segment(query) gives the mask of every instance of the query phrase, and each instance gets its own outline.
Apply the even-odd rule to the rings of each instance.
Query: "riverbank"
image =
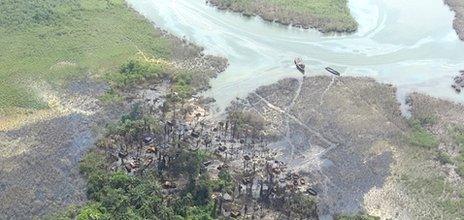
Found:
[[[464,40],[464,4],[462,1],[456,0],[445,0],[445,2],[451,9],[451,10],[455,12],[455,18],[453,22],[453,27],[456,31],[457,32],[460,39],[463,40]]]
[[[81,177],[78,168],[79,160],[101,135],[108,123],[119,118],[127,111],[139,89],[137,85],[146,85],[158,80],[154,74],[146,74],[140,75],[136,72],[122,72],[121,68],[139,60],[143,61],[156,68],[161,67],[158,61],[169,66],[160,70],[160,76],[169,78],[179,76],[177,88],[189,90],[203,90],[207,88],[209,79],[225,69],[228,62],[224,59],[203,54],[203,49],[190,43],[159,30],[127,6],[124,1],[98,2],[81,0],[70,3],[42,4],[25,1],[9,1],[2,4],[2,11],[11,6],[20,10],[33,10],[29,13],[10,15],[0,18],[4,28],[1,46],[7,46],[2,57],[2,73],[6,74],[0,83],[0,105],[1,111],[0,132],[0,219],[28,219],[40,217],[64,208],[72,204],[81,204],[86,201],[85,187],[86,183]],[[47,20],[35,20],[34,13],[48,12]],[[195,83],[190,87],[182,87],[180,79]],[[133,83],[125,87],[121,87],[122,81]],[[14,26],[19,19],[23,21],[20,25]]]
[[[263,117],[267,125],[265,131],[276,136],[278,141],[273,145],[279,160],[284,161],[289,169],[307,176],[318,192],[318,216],[363,212],[384,218],[422,218],[431,219],[443,217],[451,219],[458,218],[463,214],[460,208],[464,201],[458,196],[464,192],[463,184],[463,175],[459,176],[462,154],[461,144],[455,142],[456,135],[448,129],[460,125],[463,117],[457,112],[464,110],[464,106],[414,93],[411,97],[412,109],[412,119],[408,120],[402,117],[395,96],[396,90],[393,86],[378,83],[368,78],[338,77],[334,78],[319,76],[302,79],[284,79],[272,85],[262,87],[249,95],[240,107]]]
[[[208,2],[212,5],[222,10],[228,10],[240,13],[246,16],[259,16],[265,20],[268,21],[280,23],[284,25],[291,25],[295,27],[308,28],[314,28],[324,33],[335,32],[353,32],[357,30],[357,23],[351,15],[346,0],[337,0],[333,1],[329,0],[319,1],[307,1],[303,0],[293,1],[284,0],[262,1],[258,0],[248,1],[244,1],[236,0],[232,1],[220,0],[209,0]]]

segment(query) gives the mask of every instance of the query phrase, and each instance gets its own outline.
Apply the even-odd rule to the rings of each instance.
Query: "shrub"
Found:
[[[174,174],[175,175],[188,175],[191,179],[197,177],[200,173],[204,162],[207,156],[207,155],[202,152],[203,151],[190,152],[186,150],[180,150],[174,163],[173,162],[169,168],[170,173]]]
[[[455,170],[460,177],[464,177],[464,163],[462,163],[455,169],[457,170]]]
[[[77,220],[99,220],[110,219],[109,215],[107,213],[105,208],[99,203],[96,203],[92,202],[87,204],[82,208],[81,209],[79,213],[76,217]]]
[[[284,206],[285,210],[289,211],[296,214],[297,215],[302,218],[305,219],[317,216],[316,206],[316,202],[312,197],[299,193],[292,196],[285,202]]]
[[[409,144],[416,146],[422,147],[427,149],[431,149],[437,147],[438,145],[438,141],[434,136],[434,135],[430,133],[425,129],[422,127],[426,125],[420,122],[422,121],[418,120],[413,120],[415,121],[410,122],[411,128],[412,126],[412,131],[408,136],[408,140]]]
[[[417,130],[413,131],[411,135],[409,137],[409,143],[412,145],[422,147],[427,149],[431,149],[438,146],[438,142],[436,138],[433,135],[426,131],[422,129],[421,130]]]
[[[114,83],[117,87],[121,87],[132,86],[138,83],[142,83],[147,80],[157,80],[163,77],[164,75],[163,73],[165,68],[162,64],[152,63],[145,61],[141,59],[131,59],[122,65],[118,73],[114,73],[109,75],[108,79]]]
[[[233,131],[233,136],[239,136],[243,134],[244,132],[251,131],[250,135],[255,136],[259,135],[264,128],[266,122],[265,121],[261,116],[253,112],[249,111],[237,110],[233,110],[231,109],[228,114],[228,120],[231,122]]]
[[[380,220],[380,217],[373,216],[365,214],[358,214],[354,215],[340,215],[335,217],[335,220]]]
[[[451,158],[447,153],[443,152],[440,151],[437,156],[437,160],[442,164],[452,164],[453,162]]]

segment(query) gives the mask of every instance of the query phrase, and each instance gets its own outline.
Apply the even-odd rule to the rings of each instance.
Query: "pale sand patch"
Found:
[[[379,216],[383,219],[411,219],[410,215],[404,207],[408,207],[408,198],[398,186],[396,183],[394,175],[396,167],[395,165],[399,159],[398,154],[396,147],[385,141],[379,141],[371,148],[370,153],[372,155],[378,155],[388,151],[392,153],[392,155],[394,162],[390,164],[390,168],[393,174],[386,178],[384,185],[380,188],[375,186],[364,196],[364,206],[368,214],[375,216]]]
[[[64,94],[60,94],[56,91],[52,91],[47,85],[36,85],[32,88],[39,94],[43,101],[47,103],[48,107],[47,109],[34,110],[17,108],[9,111],[14,113],[7,116],[3,116],[0,121],[0,132],[19,129],[20,128],[35,123],[55,118],[72,114],[80,114],[88,116],[95,114],[100,109],[97,98],[89,96]]]
[[[4,161],[7,159],[21,155],[28,152],[28,151],[32,150],[37,143],[33,140],[22,138],[12,139],[0,134],[0,161]],[[0,163],[1,167],[1,170],[5,172],[9,172],[14,169],[19,165],[15,163]]]

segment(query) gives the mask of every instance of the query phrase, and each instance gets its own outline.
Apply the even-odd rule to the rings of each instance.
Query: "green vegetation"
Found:
[[[198,70],[187,70],[174,67],[169,63],[163,60],[159,60],[159,62],[153,62],[142,57],[135,57],[122,64],[118,71],[112,72],[106,75],[107,81],[112,85],[112,89],[110,90],[102,97],[103,101],[119,101],[121,96],[118,91],[127,89],[136,86],[145,86],[157,84],[164,80],[170,81],[170,88],[171,92],[167,96],[169,103],[176,102],[183,102],[191,97],[195,93],[209,86],[209,80],[211,75],[205,72],[201,72]]]
[[[59,86],[71,79],[87,75],[99,76],[118,71],[119,66],[137,53],[139,49],[158,58],[170,59],[170,46],[169,41],[161,37],[149,22],[138,16],[128,8],[123,0],[52,0],[48,1],[30,0],[5,0],[0,2],[0,70],[0,109],[15,108],[43,108],[47,107],[38,94],[40,90],[41,82],[45,82],[55,87]]]
[[[450,173],[447,172],[447,168],[437,165],[434,159],[443,165],[457,165],[458,158],[453,152],[454,145],[459,145],[460,140],[464,140],[459,127],[454,125],[450,126],[446,120],[431,115],[438,114],[434,112],[422,112],[414,117],[409,123],[412,129],[407,136],[408,143],[412,147],[405,148],[403,154],[410,161],[401,163],[400,183],[402,188],[407,189],[410,198],[416,198],[425,202],[416,204],[412,203],[411,209],[415,210],[419,210],[421,206],[425,206],[430,210],[439,210],[439,212],[431,214],[416,214],[418,218],[439,218],[440,216],[449,219],[456,219],[464,215],[462,207],[464,199],[461,195],[464,192],[461,184],[450,180]],[[443,133],[440,131],[448,129],[448,133]],[[437,134],[431,134],[432,130],[437,131]],[[440,142],[443,146],[437,147]]]
[[[357,30],[357,23],[351,15],[347,5],[348,1],[346,0],[268,0],[264,1],[252,0],[213,0],[212,3],[219,6],[221,8],[228,8],[237,11],[241,11],[246,14],[257,14],[268,20],[276,20],[286,24],[292,23],[306,27],[314,27],[323,32],[351,32]]]
[[[146,80],[151,79],[157,79],[162,78],[166,67],[161,64],[156,64],[147,62],[140,59],[132,59],[128,61],[122,65],[119,71],[113,73],[108,75],[109,76],[109,80],[113,82],[117,87],[124,88],[131,85],[142,83]]]
[[[297,193],[293,195],[285,202],[283,207],[279,207],[289,212],[289,216],[296,217],[298,217],[298,219],[304,219],[309,217],[310,216],[317,216],[316,203],[316,201],[312,198],[304,195],[300,193]]]
[[[428,149],[432,149],[438,146],[438,141],[435,137],[434,135],[427,131],[424,127],[431,123],[434,123],[432,119],[416,119],[411,122],[412,130],[411,135],[410,133],[407,139],[408,139],[409,144],[416,146],[422,147]]]
[[[71,206],[68,210],[53,217],[53,219],[197,219],[214,219],[217,214],[217,199],[211,195],[223,192],[232,193],[234,188],[234,180],[226,168],[220,170],[217,180],[210,178],[204,167],[204,163],[213,156],[210,152],[202,150],[190,150],[179,141],[174,141],[171,146],[166,149],[160,149],[159,157],[164,159],[158,161],[155,169],[141,169],[140,172],[129,173],[124,169],[111,169],[116,159],[108,153],[117,150],[121,152],[140,152],[140,141],[147,132],[160,134],[163,130],[156,117],[143,115],[141,105],[134,105],[132,109],[128,114],[123,116],[119,122],[109,125],[105,137],[100,140],[97,148],[88,152],[80,164],[80,170],[87,180],[87,195],[90,201],[81,207]],[[166,193],[166,182],[170,182],[170,186],[175,184],[178,193]]]
[[[438,142],[434,136],[425,130],[423,129],[415,129],[409,137],[409,143],[416,146],[423,147],[429,149],[431,149],[437,146],[438,144]]]
[[[215,213],[213,211],[214,201],[211,197],[212,189],[220,190],[221,188],[217,181],[212,181],[205,173],[201,171],[201,165],[206,158],[204,153],[198,152],[182,151],[181,155],[175,160],[180,163],[175,163],[166,171],[171,174],[189,176],[189,183],[178,196],[169,196],[162,193],[162,189],[160,185],[161,179],[165,174],[160,175],[155,172],[148,172],[141,175],[131,175],[121,171],[109,171],[108,166],[110,160],[104,152],[97,149],[88,153],[81,163],[80,169],[88,180],[88,187],[87,192],[90,202],[79,208],[72,207],[64,213],[54,217],[57,219],[109,219],[212,219]],[[126,126],[128,118],[115,127],[121,128],[132,128],[132,126]],[[226,177],[221,177],[221,181],[228,181]],[[141,124],[136,121],[129,124]],[[221,176],[227,176],[230,175],[226,173]]]
[[[464,215],[464,209],[462,209],[464,202],[464,190],[462,187],[458,187],[454,186],[448,182],[442,174],[438,173],[430,173],[428,177],[408,176],[409,177],[403,176],[402,179],[403,184],[416,195],[425,196],[426,198],[430,198],[433,202],[432,204],[438,209],[443,211],[448,217],[448,219],[453,219],[458,218]]]
[[[442,164],[452,164],[452,160],[450,156],[447,153],[439,151],[437,157],[438,161]]]
[[[335,219],[338,220],[380,220],[380,217],[373,216],[365,214],[359,214],[357,215],[344,215],[336,216]]]
[[[456,172],[462,177],[464,177],[464,127],[460,126],[454,126],[451,130],[450,132],[455,144],[457,145],[459,152],[459,153],[454,159],[454,163],[452,164],[456,165]]]
[[[107,133],[98,143],[96,148],[90,151],[81,162],[80,170],[87,180],[87,196],[89,201],[80,207],[72,206],[63,213],[52,217],[56,219],[204,219],[216,219],[227,212],[232,216],[242,215],[240,206],[249,211],[258,202],[272,210],[296,217],[307,218],[316,216],[316,201],[306,194],[293,192],[287,194],[284,187],[272,190],[264,190],[264,183],[269,189],[277,187],[273,171],[255,166],[266,166],[253,164],[254,171],[248,168],[248,173],[241,173],[221,159],[220,151],[207,146],[207,139],[200,140],[187,133],[182,134],[172,131],[185,131],[180,121],[163,122],[151,114],[146,114],[146,106],[135,104],[127,115],[122,116],[121,120],[107,127]],[[129,62],[122,67],[120,73],[138,75],[143,78],[150,75],[151,68],[145,68],[143,63]],[[267,180],[260,181],[260,199],[252,199],[253,179],[259,170],[266,172]],[[243,124],[248,130],[253,122],[260,122],[255,115],[237,112],[235,118],[239,121],[228,124]],[[173,78],[174,85],[178,85],[177,80],[190,87],[192,81]],[[244,184],[246,180],[246,191],[238,187],[240,183]],[[221,166],[211,165],[217,161],[221,161]],[[182,102],[181,98],[171,102]],[[197,145],[202,142],[205,149]],[[152,140],[146,142],[148,136]],[[275,193],[275,199],[270,193]],[[251,168],[249,164],[243,166]],[[175,127],[178,122],[180,127]]]
[[[254,112],[249,111],[245,111],[238,109],[233,109],[229,108],[228,111],[229,112],[227,117],[230,121],[232,125],[232,132],[233,130],[232,137],[240,137],[244,135],[249,135],[255,137],[259,135],[263,130],[265,125],[265,120],[259,115]]]

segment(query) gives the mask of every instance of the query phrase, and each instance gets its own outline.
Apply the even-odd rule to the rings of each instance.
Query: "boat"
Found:
[[[337,71],[329,67],[324,68],[329,72],[337,76],[340,76],[340,73]]]
[[[295,58],[294,61],[295,64],[297,69],[302,73],[304,74],[305,72],[305,64],[304,64],[302,59],[300,58]]]
[[[307,193],[313,196],[317,196],[317,191],[316,191],[312,188],[308,188],[306,191]]]

